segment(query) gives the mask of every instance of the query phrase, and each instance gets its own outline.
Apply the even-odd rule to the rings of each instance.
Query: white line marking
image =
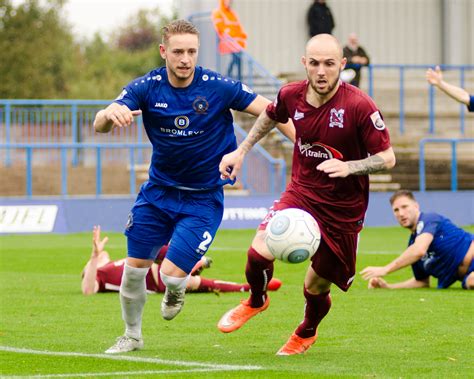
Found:
[[[238,365],[232,365],[214,364],[198,362],[168,360],[156,358],[139,357],[120,355],[96,354],[72,352],[60,352],[36,350],[30,349],[9,347],[7,346],[0,346],[0,351],[4,351],[16,353],[58,356],[81,357],[86,357],[104,359],[123,361],[142,362],[151,363],[172,365],[192,367],[201,367],[206,369],[235,371],[242,370],[261,370],[262,366]]]
[[[84,373],[56,374],[52,374],[20,376],[1,376],[1,378],[16,379],[39,378],[57,378],[80,377],[89,377],[112,376],[121,376],[126,377],[136,375],[151,375],[164,374],[187,373],[207,372],[222,371],[217,369],[211,369],[195,368],[197,369],[179,370],[157,370],[135,371],[109,372],[102,372],[94,373],[96,372]]]

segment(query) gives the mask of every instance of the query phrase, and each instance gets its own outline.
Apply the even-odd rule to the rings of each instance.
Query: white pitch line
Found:
[[[222,371],[217,369],[213,369],[195,368],[197,369],[177,370],[157,370],[135,371],[109,372],[99,372],[81,373],[59,374],[52,374],[20,376],[1,376],[1,378],[16,379],[43,378],[59,378],[82,377],[89,377],[112,376],[121,376],[125,377],[137,375],[152,375],[165,374],[188,373],[194,373],[201,372],[205,373],[217,371]]]
[[[60,352],[37,350],[4,346],[0,346],[0,351],[3,351],[17,353],[43,355],[60,356],[79,357],[83,357],[104,359],[122,361],[140,362],[161,364],[192,367],[202,367],[207,369],[228,371],[249,370],[261,370],[262,366],[238,365],[233,365],[211,364],[199,362],[182,361],[168,360],[156,358],[139,357],[119,355],[97,354],[70,352]]]

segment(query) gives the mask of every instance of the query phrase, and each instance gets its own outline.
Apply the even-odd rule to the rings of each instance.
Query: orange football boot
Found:
[[[314,337],[302,338],[297,335],[294,332],[285,344],[275,355],[286,356],[291,355],[302,354],[306,352],[315,342],[317,338],[317,333]]]
[[[250,305],[249,300],[242,300],[241,304],[225,313],[220,320],[217,325],[219,330],[225,333],[229,333],[234,331],[238,329],[244,325],[248,320],[255,316],[259,313],[267,309],[269,305],[269,297],[267,297],[262,307],[256,308],[252,308]]]

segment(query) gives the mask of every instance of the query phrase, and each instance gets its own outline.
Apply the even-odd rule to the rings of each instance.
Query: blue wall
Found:
[[[66,199],[58,198],[30,199],[10,198],[0,198],[0,206],[10,206],[57,205],[57,212],[53,232],[64,233],[90,231],[93,225],[100,224],[103,230],[110,231],[123,231],[127,216],[134,202],[134,198],[126,197],[122,198],[70,198]],[[433,211],[443,214],[459,225],[474,225],[474,191],[450,192],[437,192],[415,193],[423,211]],[[269,196],[255,196],[249,197],[227,196],[225,202],[225,213],[221,229],[256,228],[275,199]],[[388,199],[392,193],[372,193],[366,219],[365,226],[392,226],[397,224],[392,214]],[[0,233],[3,226],[0,222]]]

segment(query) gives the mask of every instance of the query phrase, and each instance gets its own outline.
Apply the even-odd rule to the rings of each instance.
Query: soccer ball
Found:
[[[271,253],[275,258],[288,263],[301,263],[314,255],[319,246],[321,237],[319,227],[315,219],[307,212],[303,210],[295,208],[290,208],[279,211],[278,210],[266,227],[266,232],[265,243]]]

